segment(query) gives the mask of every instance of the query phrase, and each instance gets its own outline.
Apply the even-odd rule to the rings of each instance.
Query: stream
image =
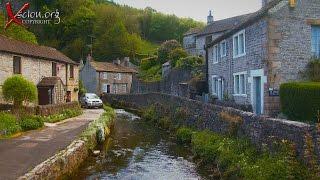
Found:
[[[209,172],[197,168],[196,164],[192,159],[192,154],[189,147],[183,146],[176,144],[175,139],[169,133],[154,126],[140,119],[139,117],[120,109],[116,110],[117,116],[114,129],[110,137],[104,144],[98,147],[101,151],[100,155],[96,157],[90,156],[83,164],[74,175],[72,179],[86,179],[90,180],[97,179],[140,180],[176,180],[209,179]]]

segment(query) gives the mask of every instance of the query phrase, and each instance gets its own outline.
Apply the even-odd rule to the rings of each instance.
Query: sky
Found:
[[[113,1],[119,4],[125,4],[133,7],[140,8],[151,7],[156,10],[168,14],[174,14],[179,17],[189,17],[194,19],[200,21],[206,22],[206,18],[210,9],[213,11],[214,20],[218,20],[239,15],[248,13],[253,12],[261,8],[261,0],[115,0]]]

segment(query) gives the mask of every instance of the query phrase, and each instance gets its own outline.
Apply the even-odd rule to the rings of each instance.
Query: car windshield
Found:
[[[95,94],[88,94],[85,96],[89,99],[99,99],[99,97]]]

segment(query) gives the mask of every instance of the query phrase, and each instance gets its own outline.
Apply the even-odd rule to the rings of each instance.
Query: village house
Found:
[[[257,114],[275,115],[279,113],[280,107],[279,89],[281,84],[290,81],[298,81],[303,79],[300,73],[304,71],[308,63],[314,57],[319,57],[320,53],[320,5],[319,0],[262,0],[262,8],[258,11],[254,13],[235,27],[218,37],[213,39],[206,47],[208,55],[208,81],[210,94],[215,96],[222,100],[232,99],[239,104],[247,104],[252,105],[253,111]]]
[[[94,61],[92,57],[89,55],[86,62],[80,71],[80,80],[82,81],[84,86],[88,92],[93,93],[100,95],[104,93],[117,94],[126,94],[130,93],[131,88],[132,84],[132,79],[133,75],[138,72],[130,66],[129,58],[126,58],[122,61],[118,60],[114,60],[113,63],[105,62],[100,62]]]
[[[74,101],[78,101],[78,77],[79,73],[78,64],[54,48],[36,45],[31,43],[24,42],[12,39],[2,35],[0,35],[0,103],[4,103],[1,91],[4,81],[8,78],[16,74],[20,74],[37,86],[38,90],[38,104],[42,105],[51,104],[56,104]]]
[[[206,55],[205,45],[210,42],[217,37],[221,35],[227,31],[233,28],[245,20],[251,15],[247,14],[243,15],[215,21],[211,11],[210,11],[208,16],[207,19],[207,26],[202,29],[197,28],[193,28],[188,31],[188,32],[184,34],[183,41],[183,46],[186,51],[191,55],[205,57]]]

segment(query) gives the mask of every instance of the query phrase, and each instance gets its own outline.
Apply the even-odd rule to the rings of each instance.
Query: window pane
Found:
[[[21,57],[15,56],[13,58],[13,73],[16,74],[21,74]]]
[[[234,55],[238,55],[239,54],[238,51],[239,53],[238,48],[238,37],[237,35],[234,39],[234,44],[233,42],[234,46],[234,52],[233,50],[234,54]]]
[[[57,64],[56,63],[52,63],[52,76],[57,76]]]
[[[239,94],[239,87],[240,89],[239,85],[240,87],[239,82],[239,75],[236,75],[235,78],[235,94]]]
[[[74,66],[72,65],[70,65],[70,78],[74,78]]]
[[[318,57],[320,57],[320,26],[312,26],[312,50],[313,56]]]
[[[238,50],[239,54],[243,54],[244,52],[244,34],[240,34],[239,37],[239,52]]]
[[[243,73],[240,77],[241,90],[240,94],[246,94],[245,89],[245,76]]]

